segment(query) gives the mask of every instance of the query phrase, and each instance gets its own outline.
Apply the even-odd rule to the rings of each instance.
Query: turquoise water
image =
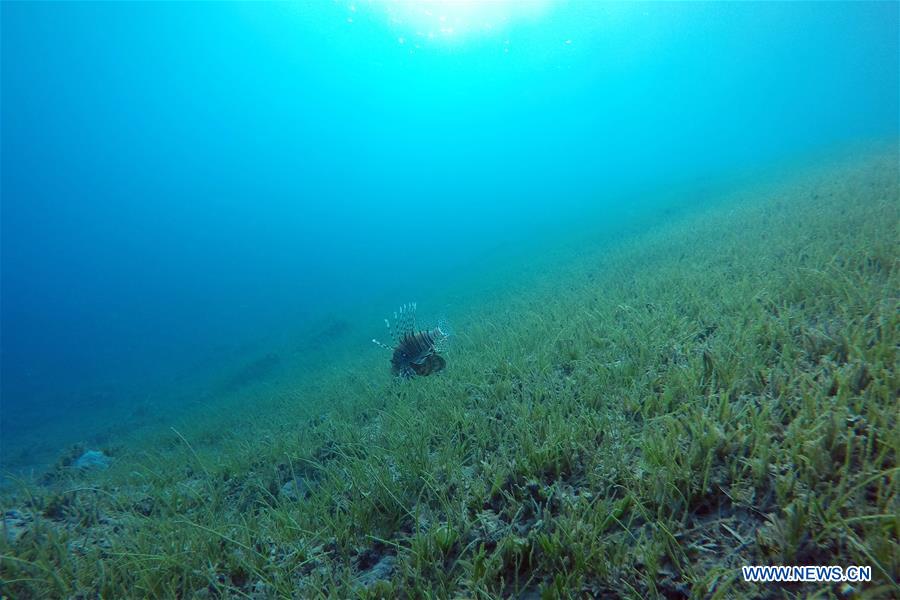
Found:
[[[480,272],[485,262],[505,257],[509,278],[571,231],[621,231],[633,226],[635,213],[663,221],[672,207],[657,200],[668,190],[680,190],[681,208],[689,209],[714,182],[735,174],[871,142],[898,139],[898,3],[883,3],[432,3],[326,2],[279,3],[2,3],[2,439],[5,467],[24,465],[69,443],[101,438],[114,421],[149,402],[154,411],[176,410],[200,397],[214,406],[218,382],[276,347],[280,364],[327,362],[315,337],[335,338],[342,351],[372,351],[368,325],[405,300],[435,297]]]

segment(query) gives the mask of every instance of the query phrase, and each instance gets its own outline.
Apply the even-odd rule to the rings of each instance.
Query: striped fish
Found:
[[[408,378],[418,375],[425,376],[439,371],[446,367],[446,360],[438,353],[446,347],[450,331],[445,325],[423,330],[417,330],[415,319],[416,303],[404,304],[398,312],[394,313],[394,327],[388,319],[384,319],[393,345],[384,344],[375,339],[371,340],[376,344],[392,352],[391,363],[391,371],[396,376]]]

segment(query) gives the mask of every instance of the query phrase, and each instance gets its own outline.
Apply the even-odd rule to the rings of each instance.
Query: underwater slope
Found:
[[[323,371],[316,380],[281,390],[244,388],[223,410],[161,434],[125,440],[111,469],[94,475],[61,468],[6,499],[1,592],[12,597],[363,597],[630,596],[800,597],[817,590],[887,597],[899,595],[898,581],[897,379],[899,190],[896,149],[743,191],[719,204],[601,249],[584,248],[581,258],[511,291],[502,301],[470,306],[443,374],[404,382],[389,381],[382,356]],[[855,586],[745,584],[740,578],[741,564],[871,565],[874,581]]]

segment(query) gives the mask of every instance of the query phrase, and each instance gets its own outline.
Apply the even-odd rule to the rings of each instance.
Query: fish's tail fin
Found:
[[[444,352],[448,350],[451,344],[451,340],[455,335],[453,327],[445,317],[440,317],[438,320],[437,326],[433,331],[433,337],[435,341],[435,352]]]

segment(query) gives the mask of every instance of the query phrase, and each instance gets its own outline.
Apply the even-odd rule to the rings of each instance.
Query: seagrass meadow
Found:
[[[361,338],[361,351],[336,351],[342,360],[224,388],[216,405],[192,407],[171,421],[116,436],[106,450],[114,459],[106,471],[75,470],[65,458],[49,471],[4,488],[5,535],[0,537],[0,592],[6,598],[563,598],[567,597],[702,598],[900,597],[900,499],[898,495],[898,394],[900,187],[895,144],[741,183],[700,206],[608,239],[585,232],[536,258],[517,280],[508,277],[488,295],[453,281],[455,338],[444,372],[402,381],[390,377],[386,357]],[[744,583],[740,566],[757,564],[870,565],[871,583]]]

